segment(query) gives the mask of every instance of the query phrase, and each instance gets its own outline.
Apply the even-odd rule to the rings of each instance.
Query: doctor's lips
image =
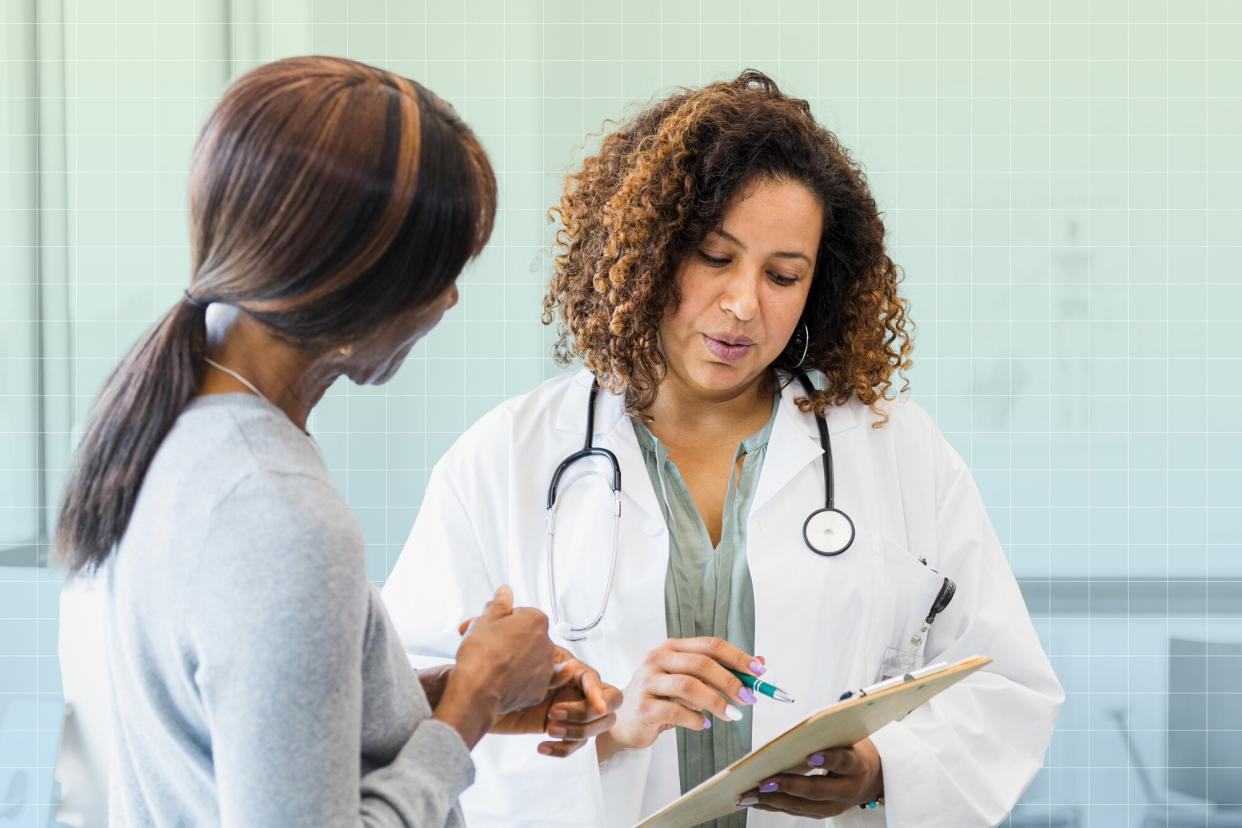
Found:
[[[707,349],[715,356],[726,361],[735,361],[746,355],[748,351],[755,343],[750,338],[725,332],[714,332],[709,334],[702,334]]]

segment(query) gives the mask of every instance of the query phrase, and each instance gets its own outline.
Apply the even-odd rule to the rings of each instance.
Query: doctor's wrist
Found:
[[[598,763],[603,764],[625,748],[616,741],[609,730],[596,736],[595,741],[595,746]]]
[[[854,751],[862,761],[863,768],[864,784],[862,792],[862,807],[869,807],[873,801],[883,805],[884,791],[884,784],[882,760],[878,750],[869,738],[865,738],[854,746]]]

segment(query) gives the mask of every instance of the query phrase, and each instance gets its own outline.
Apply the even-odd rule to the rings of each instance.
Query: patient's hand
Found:
[[[558,646],[555,653],[555,671],[545,698],[534,705],[505,714],[496,721],[489,732],[508,735],[545,733],[552,738],[537,745],[541,754],[562,758],[572,754],[597,735],[608,731],[615,723],[615,712],[622,702],[622,692],[614,686],[604,683],[596,670],[578,659],[566,649]],[[459,632],[464,633],[472,619],[461,622]]]
[[[568,756],[583,746],[591,738],[610,729],[615,722],[615,712],[622,700],[621,691],[603,682],[597,671],[577,659],[566,649],[558,647],[556,660],[557,670],[547,696],[538,704],[500,717],[490,732],[513,734],[545,733],[554,739],[540,743],[538,750],[543,754],[558,757]]]
[[[429,705],[433,710],[438,705],[453,665],[445,664],[416,670],[417,675]]]

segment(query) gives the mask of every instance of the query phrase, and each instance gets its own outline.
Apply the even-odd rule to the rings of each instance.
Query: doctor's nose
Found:
[[[740,321],[746,322],[754,318],[758,312],[758,301],[757,280],[752,277],[740,275],[727,285],[721,299],[721,307]]]

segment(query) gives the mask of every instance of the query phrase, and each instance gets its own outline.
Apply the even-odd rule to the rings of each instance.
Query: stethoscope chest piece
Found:
[[[843,554],[851,545],[855,536],[855,528],[850,518],[843,512],[835,508],[828,507],[816,510],[809,515],[804,524],[804,538],[807,545],[813,552],[826,557],[831,557]]]

